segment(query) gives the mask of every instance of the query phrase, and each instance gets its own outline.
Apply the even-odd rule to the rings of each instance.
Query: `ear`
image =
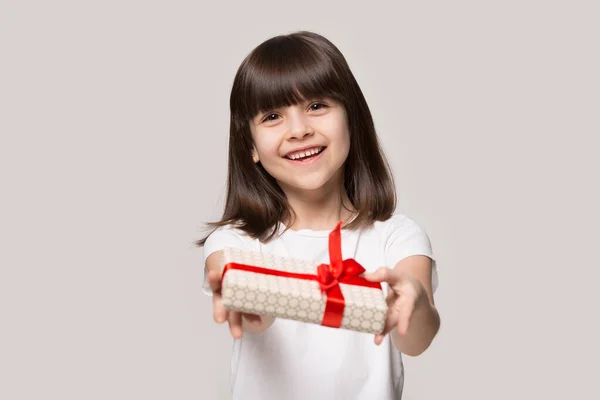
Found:
[[[252,154],[253,162],[256,163],[260,162],[259,161],[259,157],[257,152],[254,146],[253,145]]]

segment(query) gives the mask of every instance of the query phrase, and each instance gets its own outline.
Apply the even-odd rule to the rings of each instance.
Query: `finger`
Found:
[[[386,320],[385,325],[383,330],[380,334],[376,334],[375,337],[375,343],[376,345],[380,345],[383,341],[385,337],[388,333],[392,331],[397,324],[396,320],[393,316],[389,315],[386,318]]]
[[[414,300],[408,297],[397,299],[390,295],[386,300],[388,303],[388,312],[386,316],[386,322],[383,331],[379,334],[375,334],[375,344],[378,345],[382,342],[385,336],[396,327],[400,336],[404,336],[408,331],[414,308]]]
[[[397,324],[397,319],[392,315],[390,315],[391,313],[386,317],[386,322],[383,330],[380,336],[384,336],[390,332]]]
[[[212,297],[213,301],[213,317],[216,323],[222,323],[226,321],[228,315],[228,311],[223,304],[222,297],[220,293],[214,293]]]
[[[397,309],[394,305],[398,298],[392,293],[390,293],[385,301],[388,303],[388,307],[385,319],[385,324],[383,329],[381,333],[375,335],[374,341],[376,345],[380,345],[383,341],[385,336],[397,325]]]
[[[230,331],[233,337],[237,339],[241,338],[242,334],[242,323],[241,319],[242,317],[240,312],[236,311],[230,310],[228,319]]]
[[[401,309],[399,297],[394,291],[390,291],[386,297],[387,311],[385,319],[385,325],[381,333],[375,335],[375,344],[378,345],[382,342],[386,334],[390,332],[397,326],[398,322],[398,318],[400,309]]]
[[[262,320],[261,316],[255,314],[251,314],[245,313],[241,315],[243,316],[242,317],[249,322],[254,325],[259,325],[262,321]]]
[[[391,269],[387,267],[379,267],[376,271],[368,273],[361,275],[366,279],[370,281],[377,282],[387,282],[390,286],[396,284],[400,282],[400,276]]]
[[[386,298],[386,303],[389,311],[393,306],[398,298],[398,296],[395,292],[391,291],[390,290]]]
[[[210,270],[207,274],[207,280],[210,286],[213,293],[216,292],[220,291],[221,287],[221,275],[218,271],[214,270]]]

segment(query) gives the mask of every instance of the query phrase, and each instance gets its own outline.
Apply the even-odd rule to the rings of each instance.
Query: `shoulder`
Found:
[[[226,247],[230,247],[248,249],[253,245],[255,239],[251,238],[247,233],[238,228],[233,225],[229,224],[217,228],[208,236],[204,245],[204,255],[205,259],[211,254]]]
[[[378,222],[381,235],[384,245],[384,250],[390,264],[394,264],[399,260],[408,256],[417,254],[426,255],[433,259],[434,257],[431,242],[426,230],[415,221],[404,214],[399,213],[394,215],[387,220]]]
[[[431,241],[428,234],[425,229],[412,219],[403,214],[396,214],[382,223],[382,228],[385,229],[385,241],[384,250],[386,261],[388,266],[393,267],[400,261],[410,256],[419,255],[428,256],[431,260],[431,278],[432,292],[436,292],[438,285],[438,281],[437,262]]]
[[[400,213],[396,213],[388,219],[384,221],[379,221],[375,222],[374,227],[386,238],[399,236],[426,235],[425,230],[415,221],[404,214]]]

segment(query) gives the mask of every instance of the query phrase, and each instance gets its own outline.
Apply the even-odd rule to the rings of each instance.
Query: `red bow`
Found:
[[[342,322],[345,305],[345,301],[339,284],[341,283],[382,288],[378,283],[367,281],[359,275],[366,271],[360,264],[353,259],[342,260],[341,237],[341,228],[342,222],[339,222],[334,229],[329,235],[329,247],[330,265],[324,264],[320,264],[317,269],[317,275],[321,290],[327,294],[327,301],[322,325],[339,328]]]
[[[336,227],[329,235],[329,247],[330,265],[326,264],[320,264],[317,269],[318,279],[322,292],[326,292],[333,287],[339,285],[340,282],[347,281],[348,278],[360,276],[365,270],[360,264],[353,259],[342,260],[341,243],[341,226],[342,222],[339,222]]]

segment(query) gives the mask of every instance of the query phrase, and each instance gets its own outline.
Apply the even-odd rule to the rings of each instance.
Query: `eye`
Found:
[[[320,102],[314,102],[316,103],[312,103],[309,107],[310,110],[315,111],[319,110],[320,109],[325,108],[328,106],[324,103]]]
[[[267,114],[263,120],[263,122],[273,121],[277,119],[279,116],[280,115],[273,113],[269,113],[271,114]]]

